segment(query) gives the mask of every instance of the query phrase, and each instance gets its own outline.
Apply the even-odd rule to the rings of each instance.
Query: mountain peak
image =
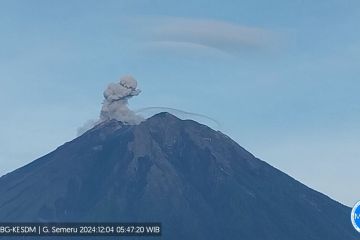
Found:
[[[168,112],[161,112],[159,113],[158,113],[147,119],[146,121],[155,121],[172,122],[182,120],[180,119],[174,115]]]
[[[226,136],[194,121],[182,120],[167,112],[159,113],[137,125],[125,125],[118,121],[107,121],[97,126],[80,137],[64,145],[53,152],[14,172],[0,178],[0,221],[34,222],[39,221],[58,222],[74,222],[78,221],[91,222],[162,222],[164,239],[206,239],[289,240],[301,240],[305,239],[320,240],[356,239],[349,218],[350,209],[311,189],[255,157]]]

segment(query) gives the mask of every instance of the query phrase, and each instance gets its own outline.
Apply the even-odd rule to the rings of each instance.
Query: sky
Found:
[[[360,192],[356,184],[360,165],[360,24],[360,2],[356,0],[332,0],[322,1],[300,0],[226,0],[222,1],[196,0],[189,1],[157,0],[108,0],[104,1],[54,0],[0,0],[0,174],[5,174],[46,154],[76,137],[77,129],[90,119],[96,119],[99,115],[104,90],[109,83],[117,81],[122,75],[131,74],[136,78],[142,93],[130,101],[130,107],[135,110],[147,107],[169,107],[210,116],[220,122],[221,126],[213,126],[230,136],[253,154],[307,185],[350,207],[360,199]]]

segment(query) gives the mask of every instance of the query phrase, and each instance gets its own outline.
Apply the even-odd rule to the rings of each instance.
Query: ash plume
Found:
[[[103,93],[104,99],[99,119],[95,120],[88,120],[82,127],[78,128],[78,137],[100,123],[112,120],[116,120],[128,125],[136,125],[143,121],[146,118],[137,114],[158,113],[164,111],[169,112],[180,118],[187,119],[196,119],[200,122],[206,122],[206,125],[212,125],[217,129],[221,128],[221,124],[216,120],[204,114],[194,113],[168,107],[146,107],[133,111],[128,108],[128,103],[129,99],[140,94],[141,90],[137,88],[137,82],[131,75],[126,75],[120,79],[120,81],[116,83],[110,83]]]
[[[120,83],[113,83],[109,84],[107,88],[104,92],[104,100],[102,109],[100,115],[100,122],[114,119],[122,122],[126,124],[131,124],[131,125],[140,123],[144,119],[137,115],[132,111],[128,107],[128,100],[134,96],[140,95],[141,90],[137,89],[137,82],[132,76],[128,75],[121,78]]]
[[[82,127],[78,128],[77,135],[79,136],[86,132],[86,131],[103,122],[111,120],[115,120],[123,122],[124,124],[133,125],[138,124],[145,119],[128,108],[128,100],[131,98],[140,94],[141,90],[137,88],[137,82],[131,75],[126,75],[121,78],[119,82],[109,84],[103,93],[104,99],[101,110],[99,120],[90,120],[85,123]]]

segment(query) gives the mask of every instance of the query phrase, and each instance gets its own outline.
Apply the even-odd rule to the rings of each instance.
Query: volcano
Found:
[[[185,239],[210,240],[214,239],[275,240],[356,240],[358,236],[351,226],[349,208],[306,186],[254,156],[224,134],[191,120],[181,120],[168,113],[160,113],[144,121],[138,125],[127,125],[114,120],[101,123],[81,136],[23,167],[0,178],[0,222],[161,222],[163,235],[161,239]]]

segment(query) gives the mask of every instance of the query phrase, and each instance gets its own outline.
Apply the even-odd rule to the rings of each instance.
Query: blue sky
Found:
[[[0,79],[1,85],[0,106],[1,110],[0,127],[0,175],[13,170],[45,154],[75,137],[77,128],[89,119],[95,119],[100,112],[103,91],[109,82],[117,81],[123,74],[132,74],[137,80],[142,91],[141,95],[131,100],[130,107],[134,109],[151,106],[171,107],[208,115],[222,123],[220,129],[254,154],[306,184],[350,206],[360,199],[360,192],[355,184],[360,166],[360,67],[360,2],[356,0],[337,0],[319,1],[301,0],[287,1],[283,0],[209,1],[202,0],[186,1],[159,0],[99,1],[73,1],[35,0],[31,1],[1,0],[0,5]]]

